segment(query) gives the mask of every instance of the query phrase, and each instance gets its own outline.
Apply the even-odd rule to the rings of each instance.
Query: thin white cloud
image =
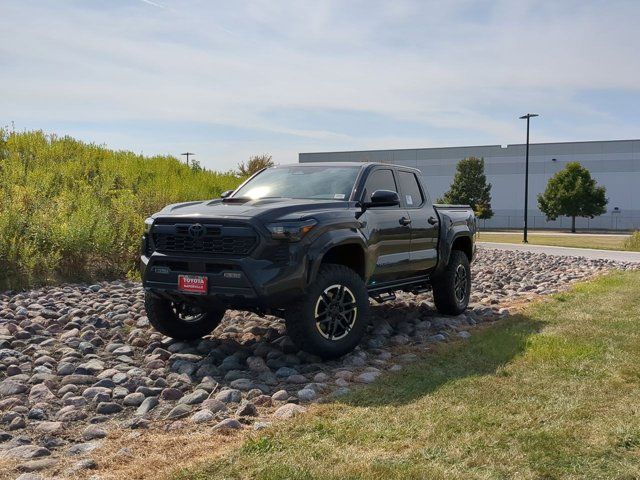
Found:
[[[146,4],[159,8],[163,9],[167,7],[157,3],[150,0],[138,0]]]

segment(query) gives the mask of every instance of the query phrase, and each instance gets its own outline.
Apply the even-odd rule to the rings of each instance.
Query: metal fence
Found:
[[[640,230],[640,216],[626,216],[618,214],[608,214],[591,219],[585,218],[576,218],[576,228],[582,230],[592,230],[625,231]],[[524,220],[522,215],[495,215],[490,219],[477,221],[481,230],[500,229],[522,229],[524,226]],[[548,221],[544,215],[529,215],[528,220],[528,225],[530,229],[553,229],[566,230],[571,228],[571,218],[567,217],[560,217],[554,221]]]

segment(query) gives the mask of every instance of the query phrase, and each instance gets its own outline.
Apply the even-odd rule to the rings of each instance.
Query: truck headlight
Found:
[[[307,220],[288,222],[282,222],[267,224],[266,227],[270,232],[273,238],[287,240],[291,242],[300,241],[318,222],[312,218]]]
[[[145,219],[144,224],[144,233],[147,234],[149,233],[152,227],[154,220],[153,218],[149,217]]]

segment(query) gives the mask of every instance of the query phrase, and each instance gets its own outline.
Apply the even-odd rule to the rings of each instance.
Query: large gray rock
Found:
[[[83,455],[91,452],[99,447],[101,445],[97,442],[83,442],[85,443],[80,443],[73,445],[67,449],[67,453],[71,455]]]
[[[181,404],[193,405],[201,403],[208,398],[209,394],[206,390],[196,390],[191,393],[186,395],[180,399],[178,403]]]
[[[167,415],[165,420],[176,420],[187,416],[192,410],[192,406],[185,404],[177,404]]]
[[[358,375],[354,378],[355,381],[361,383],[371,383],[373,382],[380,376],[381,372],[377,371],[367,371],[369,372],[364,372]]]
[[[144,415],[149,412],[159,404],[158,397],[148,397],[142,402],[136,411],[136,415]]]
[[[306,408],[300,405],[289,403],[284,405],[283,405],[276,410],[273,414],[275,418],[283,420],[288,419],[292,417],[306,412]]]
[[[215,415],[208,409],[204,409],[197,412],[191,417],[191,421],[194,423],[199,424],[208,422],[214,419]]]
[[[232,418],[228,418],[223,420],[214,426],[213,428],[217,430],[229,430],[240,429],[242,428],[242,424],[237,420]]]
[[[4,453],[6,457],[25,460],[47,456],[51,453],[48,449],[37,445],[30,445],[23,445],[11,448]]]
[[[33,386],[30,391],[29,396],[29,401],[32,403],[47,402],[56,398],[56,397],[49,389],[44,383]]]
[[[298,399],[303,402],[310,402],[314,400],[318,397],[318,395],[315,390],[314,390],[310,388],[305,388],[303,389],[298,391],[297,394]]]
[[[102,402],[97,405],[96,411],[98,414],[102,414],[107,415],[119,413],[123,410],[122,406],[114,402]]]
[[[10,378],[0,382],[0,397],[4,397],[9,396],[16,395],[24,393],[28,390],[27,386]]]
[[[258,412],[256,407],[253,403],[249,402],[244,402],[244,403],[240,405],[236,412],[236,416],[240,417],[244,416],[248,416],[252,417],[257,416]]]
[[[94,425],[91,425],[84,429],[82,435],[83,439],[87,441],[104,438],[108,435],[106,430]]]
[[[38,458],[40,459],[30,460],[19,465],[17,470],[24,472],[35,472],[55,467],[59,463],[59,459],[53,458]],[[17,479],[24,478],[24,477],[21,476]]]
[[[137,407],[141,405],[145,399],[145,398],[144,394],[140,393],[131,393],[124,397],[123,401],[123,405]]]
[[[290,397],[289,393],[285,390],[279,390],[273,394],[271,395],[272,400],[277,401],[285,401]]]
[[[218,393],[214,398],[225,403],[239,403],[242,398],[242,393],[238,390],[232,389],[224,390]]]
[[[225,403],[215,398],[210,398],[202,402],[202,408],[210,411],[213,413],[221,412],[222,411],[226,411],[227,407]]]

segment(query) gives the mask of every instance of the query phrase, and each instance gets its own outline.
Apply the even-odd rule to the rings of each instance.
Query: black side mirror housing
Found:
[[[393,191],[387,190],[376,190],[371,196],[371,201],[364,204],[366,208],[397,206],[400,204],[398,193]]]
[[[234,191],[235,190],[228,190],[221,193],[220,198],[224,199],[229,197]]]

